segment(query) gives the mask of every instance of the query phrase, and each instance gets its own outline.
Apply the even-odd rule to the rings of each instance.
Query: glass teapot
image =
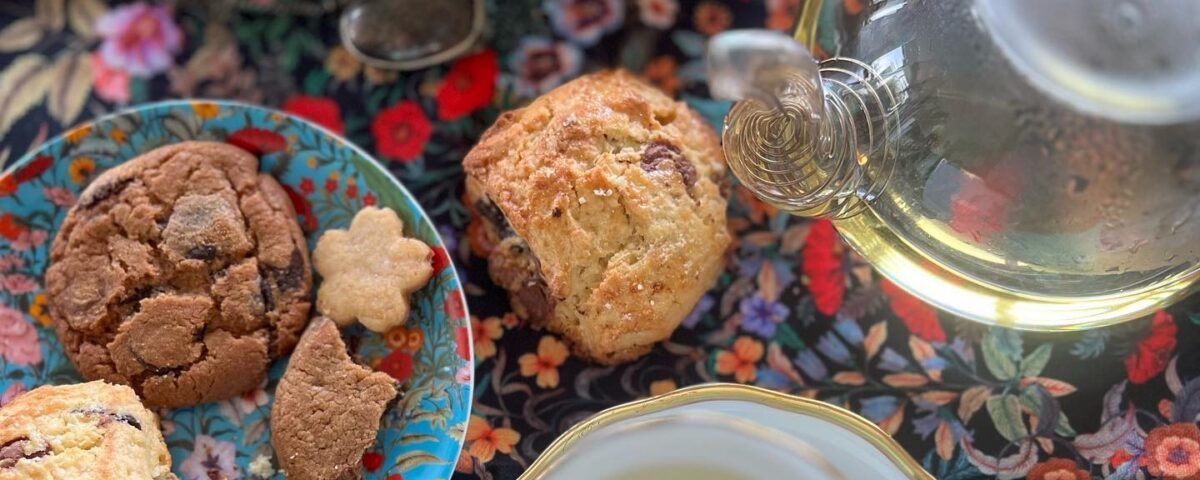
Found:
[[[767,31],[732,31],[713,37],[708,50],[708,73],[713,96],[737,100],[726,118],[723,142],[729,165],[742,184],[763,200],[794,214],[832,219],[845,239],[886,277],[932,305],[977,321],[1034,330],[1067,330],[1108,324],[1144,315],[1190,293],[1200,275],[1200,26],[1200,2],[1184,0],[883,0],[852,2],[808,0],[795,38]],[[818,38],[830,58],[817,64],[802,43],[817,49]]]

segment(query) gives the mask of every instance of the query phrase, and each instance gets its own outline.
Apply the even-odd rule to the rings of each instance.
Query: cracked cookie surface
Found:
[[[320,316],[312,322],[289,361],[288,367],[276,390],[276,396],[271,412],[272,444],[281,466],[290,480],[351,480],[361,478],[360,467],[362,455],[374,441],[387,405],[397,394],[395,382],[390,376],[355,364],[348,354],[335,322]]]
[[[540,97],[525,108],[504,113],[465,158],[468,203],[484,221],[491,279],[508,291],[515,313],[568,338],[578,355],[606,365],[635,359],[669,336],[719,275],[730,240],[725,215],[728,181],[717,135],[700,115],[622,70],[582,76]]]
[[[225,399],[259,386],[271,361],[291,351],[308,318],[312,280],[306,243],[287,196],[275,179],[259,173],[257,157],[235,146],[210,142],[188,142],[155,149],[105,172],[84,191],[63,222],[51,248],[51,264],[45,275],[51,317],[66,354],[85,378],[129,385],[150,405],[177,407]]]
[[[176,480],[170,471],[171,459],[159,428],[157,417],[145,408],[130,387],[97,382],[60,386],[43,386],[22,394],[0,409],[0,480],[68,478],[74,480],[124,480],[129,479]]]

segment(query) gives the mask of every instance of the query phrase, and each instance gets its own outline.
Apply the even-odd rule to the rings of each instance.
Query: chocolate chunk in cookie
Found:
[[[290,352],[303,328],[310,308],[309,293],[312,282],[306,244],[286,194],[275,180],[258,172],[258,159],[236,146],[209,142],[189,142],[152,150],[100,175],[66,216],[53,243],[46,278],[50,314],[67,355],[85,377],[130,385],[152,406],[183,406],[224,399],[259,386],[271,360]]]
[[[390,376],[355,364],[348,354],[335,323],[325,317],[314,320],[302,337],[276,390],[275,400],[271,412],[272,443],[281,466],[290,480],[349,480],[361,478],[360,467],[362,455],[375,440],[381,418],[389,403],[397,394],[395,382]]]

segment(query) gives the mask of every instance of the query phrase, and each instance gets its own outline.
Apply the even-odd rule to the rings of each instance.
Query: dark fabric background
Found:
[[[568,427],[607,407],[691,384],[714,381],[744,382],[817,398],[858,411],[894,436],[927,469],[941,478],[1135,478],[1142,475],[1200,479],[1200,434],[1194,422],[1200,407],[1196,341],[1200,309],[1190,300],[1148,318],[1105,329],[1069,334],[1028,334],[980,326],[939,313],[891,286],[839,242],[829,223],[797,219],[769,208],[738,188],[729,208],[730,226],[737,234],[737,251],[717,285],[670,340],[639,361],[613,368],[593,366],[570,357],[554,336],[524,327],[512,316],[505,296],[488,280],[478,229],[463,201],[461,158],[498,114],[578,73],[610,66],[625,66],[718,122],[728,105],[708,99],[700,61],[706,36],[729,28],[789,28],[801,1],[539,0],[488,1],[489,29],[473,57],[420,71],[397,73],[363,67],[338,46],[335,16],[272,15],[273,0],[250,2],[238,10],[223,2],[180,2],[170,12],[185,38],[168,65],[143,76],[128,76],[129,67],[92,57],[105,39],[79,20],[62,27],[15,25],[61,0],[35,2],[0,1],[0,164],[10,164],[39,143],[78,122],[124,107],[162,99],[188,97],[227,98],[285,108],[344,131],[349,139],[376,153],[434,216],[467,287],[477,350],[476,399],[466,447],[457,467],[461,477],[513,479]],[[41,87],[15,82],[13,72],[23,58],[86,55],[88,68],[50,76]],[[594,28],[571,22],[568,6],[587,3],[621,13],[598,19]],[[828,1],[822,21],[869,7],[864,0]],[[78,7],[83,0],[64,0],[68,14]]]

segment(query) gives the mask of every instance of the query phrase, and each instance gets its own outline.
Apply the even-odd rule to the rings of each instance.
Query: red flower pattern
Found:
[[[379,452],[375,452],[365,452],[362,457],[362,462],[365,469],[372,472],[378,470],[382,465],[384,458]]]
[[[1027,480],[1090,480],[1091,476],[1086,469],[1080,468],[1073,460],[1062,458],[1052,458],[1045,462],[1034,465],[1027,476]]]
[[[817,311],[825,315],[834,315],[841,307],[844,298],[846,278],[843,266],[843,247],[831,222],[827,220],[817,220],[811,224],[807,238],[801,252],[802,264],[802,273],[808,278],[808,288],[813,297]]]
[[[936,311],[931,307],[886,279],[882,279],[880,284],[885,295],[889,297],[892,312],[903,321],[907,328],[915,335],[924,340],[931,342],[946,342],[945,333],[937,319]]]
[[[412,101],[404,101],[379,112],[372,122],[371,128],[376,144],[376,150],[381,154],[386,157],[406,162],[414,160],[422,153],[426,142],[432,134],[432,127],[418,104]]]
[[[0,217],[0,236],[11,241],[16,239],[25,231],[24,227],[16,223],[14,216],[10,213],[3,213]]]
[[[411,353],[405,350],[394,350],[381,360],[376,369],[388,374],[398,381],[402,382],[408,379],[412,375],[413,369],[413,358]]]
[[[8,196],[15,192],[18,186],[18,183],[13,175],[7,174],[3,175],[0,175],[0,196]]]
[[[281,106],[284,111],[314,122],[340,135],[344,130],[340,108],[336,102],[328,98],[299,95],[295,95],[287,99]]]
[[[18,184],[27,182],[39,176],[52,165],[53,161],[51,157],[44,155],[38,155],[34,160],[18,169],[13,176]]]
[[[470,333],[466,327],[460,327],[456,329],[456,351],[460,357],[465,361],[469,361],[471,356],[471,342]]]
[[[435,276],[445,268],[451,264],[447,251],[441,247],[432,247],[434,255],[433,254],[432,264]]]
[[[1018,195],[1021,175],[1014,169],[1005,165],[993,169],[980,177],[963,175],[958,192],[953,194],[950,203],[951,217],[948,227],[977,243],[984,243],[1005,230],[1010,202]]]
[[[306,230],[314,230],[319,227],[311,205],[308,200],[289,185],[281,185],[292,203],[295,211],[303,220],[302,225]]]
[[[285,150],[287,145],[287,140],[275,132],[258,128],[248,127],[237,130],[231,133],[226,137],[225,142],[239,147],[257,155],[262,155]]]
[[[498,73],[497,53],[490,49],[460,59],[450,68],[436,92],[437,107],[437,115],[440,120],[453,120],[469,114],[487,105],[492,101],[495,91],[495,83]]]
[[[1176,345],[1176,337],[1177,329],[1173,317],[1165,311],[1159,311],[1154,316],[1149,335],[1138,343],[1137,348],[1124,359],[1129,381],[1135,384],[1144,383],[1163,372],[1174,353]]]

